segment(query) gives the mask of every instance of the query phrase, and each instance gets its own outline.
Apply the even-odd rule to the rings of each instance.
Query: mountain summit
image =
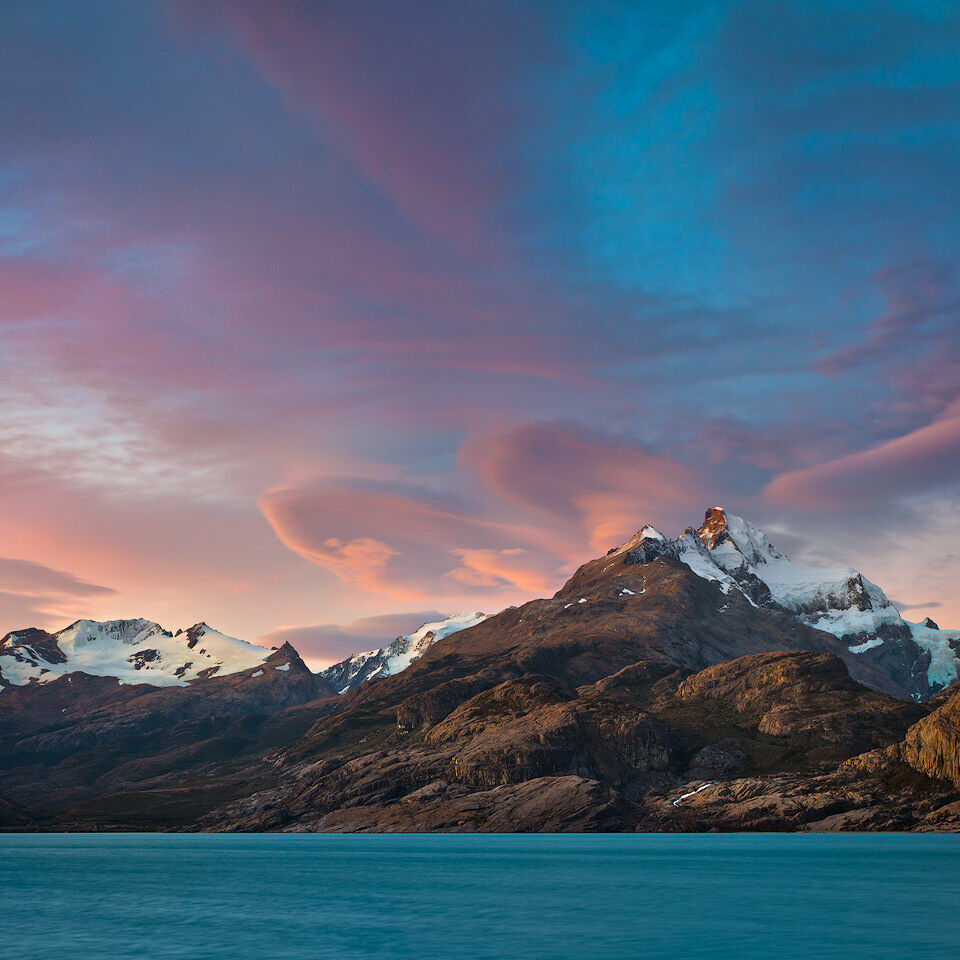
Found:
[[[680,537],[670,541],[649,525],[610,554],[623,554],[627,563],[648,563],[666,555],[685,563],[698,577],[716,582],[724,593],[739,592],[757,607],[787,611],[806,625],[838,637],[850,650],[885,673],[916,700],[925,700],[960,677],[960,631],[939,629],[929,618],[917,624],[904,620],[882,589],[851,567],[825,568],[799,565],[778,549],[759,527],[719,507],[708,508],[700,528],[689,527]]]
[[[369,680],[391,676],[404,670],[434,643],[456,632],[473,626],[485,619],[485,614],[477,612],[451,616],[442,621],[425,623],[410,635],[400,635],[389,644],[376,650],[357,653],[323,670],[321,674],[338,693],[347,693]]]

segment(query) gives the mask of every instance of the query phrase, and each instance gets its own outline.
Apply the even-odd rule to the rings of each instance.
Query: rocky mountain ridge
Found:
[[[960,677],[960,630],[941,630],[930,618],[916,624],[903,619],[881,588],[852,568],[831,569],[798,565],[776,547],[761,529],[719,507],[707,509],[703,523],[670,540],[649,524],[622,545],[608,552],[604,567],[621,558],[625,564],[648,564],[666,556],[678,561],[702,579],[717,584],[725,596],[735,591],[757,608],[784,611],[808,626],[832,635],[890,682],[883,688],[922,702]],[[0,641],[0,684],[19,684],[36,680],[44,682],[77,670],[100,676],[116,676],[123,682],[148,682],[159,686],[181,684],[244,669],[264,659],[270,651],[221,634],[203,623],[172,633],[154,622],[140,619],[99,623],[83,619],[54,634],[35,629],[12,632]],[[476,611],[425,624],[376,650],[357,653],[321,671],[321,676],[340,694],[349,692],[368,682],[392,676],[407,668],[434,643],[483,621],[487,616]]]
[[[54,633],[34,628],[10,632],[0,640],[0,686],[26,684],[34,681],[45,683],[74,672],[117,678],[121,683],[149,683],[156,686],[183,686],[190,682],[244,670],[266,661],[272,653],[268,649],[227,636],[201,622],[185,630],[169,631],[154,622],[142,619],[102,621],[79,620]]]
[[[77,673],[0,690],[0,822],[11,829],[350,830],[728,830],[960,829],[960,686],[946,687],[925,700],[899,683],[916,675],[865,656],[849,638],[820,628],[824,616],[890,615],[885,596],[854,571],[808,572],[729,514],[708,511],[703,526],[671,541],[647,526],[622,546],[582,565],[554,596],[512,607],[438,638],[427,628],[401,655],[410,657],[406,668],[363,680],[344,693],[309,671],[287,646],[247,670],[160,689]]]
[[[378,649],[354,654],[342,661],[322,670],[321,674],[337,692],[343,694],[355,689],[367,681],[394,675],[405,669],[432,644],[458,631],[475,625],[487,617],[480,611],[452,616],[441,621],[426,623],[409,635],[400,635],[390,643]]]

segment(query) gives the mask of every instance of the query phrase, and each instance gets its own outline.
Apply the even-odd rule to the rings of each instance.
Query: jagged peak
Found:
[[[698,535],[710,550],[725,537],[729,536],[727,525],[726,510],[721,506],[714,506],[706,510],[703,522],[697,531]]]
[[[49,640],[54,638],[54,635],[43,629],[31,627],[14,630],[9,632],[0,640],[0,647],[21,644],[27,644],[39,640]]]
[[[773,560],[787,560],[787,556],[774,546],[762,529],[719,506],[710,508],[705,512],[704,521],[696,532],[706,546],[725,569],[730,565],[720,560],[725,554],[737,553],[749,564],[767,563]]]
[[[156,686],[181,685],[211,676],[238,672],[261,663],[272,653],[265,648],[224,635],[202,622],[174,634],[155,622],[141,618],[100,621],[81,619],[52,634],[32,628],[15,632],[0,647],[0,663],[6,683],[20,685],[34,681],[49,682],[66,673],[83,672],[93,676],[112,676],[124,683],[150,683]],[[295,655],[285,650],[279,657],[292,661]]]
[[[668,555],[684,563],[699,576],[738,587],[751,602],[763,604],[773,603],[813,619],[833,611],[858,610],[876,610],[881,616],[894,611],[880,588],[866,580],[853,568],[827,569],[796,564],[773,544],[761,528],[719,506],[706,509],[703,522],[699,528],[689,527],[674,540],[666,540],[653,526],[646,526],[621,547],[610,551],[608,555],[620,554],[628,564],[645,564]]]
[[[321,675],[340,693],[346,693],[368,680],[393,675],[405,669],[431,645],[455,632],[472,627],[486,619],[486,614],[476,611],[454,615],[440,621],[424,623],[413,633],[396,637],[392,642],[379,649],[355,653],[345,659],[321,671]]]
[[[608,551],[608,555],[613,555],[627,553],[636,550],[641,543],[646,540],[652,540],[666,542],[667,539],[661,532],[651,525],[648,524],[643,526],[640,530],[624,543],[619,546]]]
[[[286,641],[275,650],[271,650],[265,662],[275,666],[286,664],[291,664],[297,667],[307,670],[307,668],[298,652],[295,648],[289,641]]]

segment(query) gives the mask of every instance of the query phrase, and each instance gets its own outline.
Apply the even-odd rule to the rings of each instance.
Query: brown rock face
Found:
[[[697,531],[698,536],[702,539],[709,549],[713,549],[729,538],[726,517],[723,509],[719,507],[713,507],[706,510],[703,523]]]
[[[487,786],[519,782],[547,775],[572,774],[622,787],[646,772],[668,769],[671,749],[669,730],[654,718],[627,705],[601,699],[581,699],[551,678],[527,675],[480,694],[463,704],[425,735],[427,744],[456,744],[457,750],[451,761],[451,777],[468,785]]]
[[[800,653],[772,653],[745,657],[709,668],[681,682],[676,697],[683,702],[720,701],[738,714],[756,723],[758,731],[776,736],[813,735],[824,742],[841,744],[862,750],[896,740],[908,723],[922,715],[922,709],[915,704],[894,701],[853,681],[839,658],[826,654]]]
[[[417,693],[392,708],[400,723],[390,724],[387,692],[400,681],[387,681],[344,705],[344,711],[320,718],[298,749],[290,781],[254,802],[209,813],[199,825],[209,829],[369,830],[710,829],[833,829],[929,828],[923,817],[950,796],[935,789],[920,806],[909,776],[900,794],[891,794],[891,776],[897,777],[896,743],[924,708],[869,690],[851,680],[842,663],[833,656],[801,652],[751,655],[685,677],[666,661],[640,661],[578,688],[551,674],[522,674],[465,697],[467,686],[451,679],[439,686],[444,695],[430,701],[433,710],[463,697],[443,718],[429,718]],[[868,764],[839,767],[840,762],[872,747],[894,752]],[[364,737],[350,739],[349,716],[363,725]],[[414,703],[419,726],[407,724]],[[306,764],[304,744],[309,744],[315,759]],[[385,715],[379,727],[373,719],[378,708]],[[883,796],[897,798],[885,807]]]
[[[473,791],[462,789],[444,780],[434,781],[392,803],[342,807],[311,821],[287,828],[315,832],[453,832],[556,832],[619,831],[625,828],[620,808],[598,782],[574,776],[539,777],[520,783]],[[257,813],[252,813],[244,828],[255,829],[262,821]]]
[[[69,708],[62,707],[60,719],[69,711],[72,722],[21,736],[18,749],[49,753],[94,747],[125,737],[163,729],[172,722],[192,719],[267,714],[334,693],[323,679],[309,671],[294,649],[287,644],[272,654],[262,665],[236,673],[194,682],[186,686],[159,688],[147,685],[121,685],[115,679],[68,675],[48,685],[31,684],[17,690],[22,700],[32,696],[44,703],[70,702]],[[106,693],[105,701],[92,710],[78,710],[73,700],[75,683],[86,703],[89,692]]]
[[[29,628],[5,635],[0,641],[0,649],[7,648],[16,644],[26,644],[35,651],[48,663],[64,663],[67,658],[59,646],[56,637],[44,630],[33,628]]]
[[[960,785],[960,688],[955,685],[942,693],[940,700],[946,695],[947,699],[929,715],[920,720],[909,729],[901,748],[901,758],[914,769],[931,777]]]

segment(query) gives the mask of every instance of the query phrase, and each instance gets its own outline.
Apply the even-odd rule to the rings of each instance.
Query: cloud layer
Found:
[[[53,619],[73,616],[74,610],[78,619],[83,614],[84,605],[95,599],[102,599],[116,593],[112,588],[88,582],[70,573],[27,560],[0,557],[0,617],[5,625],[0,631],[0,636],[14,629],[48,622]]]
[[[451,8],[425,0],[313,3],[81,0],[67,5],[6,4],[0,20],[0,250],[0,486],[3,553],[38,567],[6,567],[0,614],[11,625],[60,625],[71,616],[148,616],[173,627],[204,619],[245,638],[320,624],[512,602],[554,590],[574,566],[651,522],[674,534],[718,501],[776,526],[802,551],[825,535],[829,562],[874,563],[891,593],[910,605],[940,603],[936,619],[960,625],[960,606],[948,584],[960,567],[950,544],[960,460],[960,301],[956,93],[960,90],[960,22],[934,6],[685,2],[673,5],[494,1]],[[916,572],[936,563],[943,574],[934,593]]]
[[[944,488],[956,491],[960,456],[960,403],[954,403],[942,417],[923,427],[870,448],[807,468],[780,474],[767,486],[765,493],[769,499],[782,505],[809,509],[836,510],[868,507],[913,494]]]
[[[557,573],[557,556],[545,548],[546,535],[538,529],[488,520],[475,511],[424,490],[359,482],[330,481],[271,493],[261,498],[260,507],[281,542],[304,558],[328,570],[349,586],[411,604],[434,598],[460,600],[491,593],[497,598],[517,597],[550,590]]]

